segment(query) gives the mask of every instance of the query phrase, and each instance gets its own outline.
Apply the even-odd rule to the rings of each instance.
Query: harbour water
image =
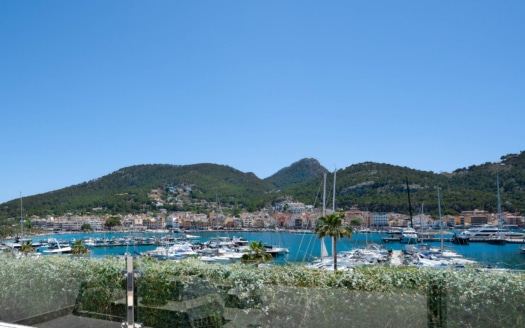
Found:
[[[190,234],[198,237],[193,241],[204,242],[217,236],[241,236],[250,241],[261,241],[265,244],[288,248],[290,253],[277,256],[274,262],[278,264],[295,263],[307,263],[321,254],[321,242],[314,233],[266,232],[252,232],[198,231]],[[483,265],[490,265],[491,267],[525,270],[525,254],[521,254],[519,249],[521,245],[508,243],[504,245],[494,245],[486,243],[471,243],[467,245],[456,245],[445,241],[445,248],[453,249],[468,259],[472,259]],[[81,239],[86,237],[99,238],[126,237],[131,236],[139,237],[154,236],[163,237],[167,236],[180,237],[182,233],[161,233],[148,232],[144,233],[121,233],[57,234],[32,238],[34,242],[50,238],[55,238],[61,240]],[[376,233],[354,233],[350,239],[346,238],[338,240],[337,247],[337,252],[363,247],[371,243],[382,244],[382,238],[389,235]],[[157,245],[145,246],[131,246],[92,247],[91,257],[96,258],[107,256],[123,254],[127,252],[135,254],[154,249]],[[386,249],[399,250],[404,249],[405,245],[396,241],[383,244]],[[332,240],[327,238],[325,244],[330,255]],[[424,242],[430,245],[439,247],[441,242]]]

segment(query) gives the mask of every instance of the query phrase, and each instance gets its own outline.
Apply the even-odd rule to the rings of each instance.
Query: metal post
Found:
[[[134,280],[135,272],[133,269],[133,257],[130,255],[126,255],[126,270],[122,272],[127,278],[126,290],[127,306],[127,322],[122,323],[121,328],[138,328],[142,325],[135,323],[134,312],[135,308],[134,301]]]
[[[125,256],[126,262],[126,270],[122,270],[122,275],[126,276],[127,283],[126,284],[126,292],[127,314],[127,322],[123,322],[121,325],[122,328],[140,328],[143,326],[139,323],[135,323],[134,312],[135,312],[134,291],[134,278],[142,276],[142,272],[140,271],[133,270],[133,256],[129,254]]]
[[[428,322],[428,328],[446,328],[447,324],[447,289],[446,284],[443,278],[432,278],[428,284],[427,306]]]

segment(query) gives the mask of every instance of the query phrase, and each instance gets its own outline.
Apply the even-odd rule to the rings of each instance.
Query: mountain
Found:
[[[327,173],[327,192],[332,193],[333,173],[329,173],[316,159],[308,158],[294,163],[265,179],[259,179],[255,174],[242,172],[228,166],[214,164],[172,165],[161,164],[139,165],[124,168],[102,177],[83,183],[47,193],[26,197],[23,201],[25,216],[62,215],[66,213],[84,214],[95,211],[106,213],[139,213],[143,211],[164,208],[168,210],[186,210],[204,212],[210,211],[217,197],[224,207],[229,207],[233,212],[258,210],[283,197],[290,197],[308,204],[320,205],[323,174]],[[441,191],[441,202],[443,214],[456,214],[464,210],[478,209],[493,212],[497,211],[496,188],[496,176],[499,176],[502,210],[514,213],[522,213],[525,209],[525,153],[504,155],[498,163],[486,163],[458,169],[451,173],[435,173],[381,163],[367,162],[352,165],[337,171],[336,200],[337,208],[343,210],[357,205],[360,209],[377,212],[409,213],[406,182],[408,180],[411,198],[416,214],[423,205],[424,213],[437,214],[437,186]],[[18,199],[0,205],[9,210],[0,217],[18,217],[21,213]]]
[[[113,213],[136,213],[151,208],[152,202],[161,202],[168,203],[167,197],[171,196],[175,198],[177,193],[169,194],[170,187],[178,189],[191,190],[187,196],[189,200],[214,202],[217,196],[221,198],[221,202],[228,204],[236,204],[245,208],[259,208],[265,205],[260,197],[274,188],[259,178],[254,174],[241,172],[228,166],[213,164],[198,164],[182,166],[159,164],[139,165],[124,168],[97,179],[51,192],[33,196],[25,197],[23,201],[24,211],[29,215],[60,215],[66,213],[91,212],[94,208]],[[6,203],[13,216],[19,209],[18,202],[14,200]],[[170,209],[191,209],[191,206],[181,207],[166,205]],[[160,190],[160,196],[152,196],[152,190]]]
[[[311,158],[306,158],[292,164],[278,171],[278,172],[264,180],[272,185],[278,190],[285,189],[291,186],[303,183],[322,176],[328,171],[315,159]]]

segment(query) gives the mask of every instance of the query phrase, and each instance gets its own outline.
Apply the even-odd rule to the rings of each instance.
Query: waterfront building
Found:
[[[291,220],[293,222],[293,226],[292,224],[291,228],[296,229],[302,229],[306,227],[307,225],[306,223],[300,215],[292,215]]]
[[[243,217],[245,218],[241,218],[243,227],[252,227],[253,222],[253,218],[251,217]]]
[[[148,229],[152,230],[157,228],[157,223],[155,218],[150,218],[146,220],[143,220],[143,226],[147,229]]]
[[[514,213],[516,214],[508,214],[506,217],[506,224],[510,225],[514,225],[518,227],[523,227],[524,225],[524,220],[523,216],[520,216],[519,213]]]
[[[100,219],[90,219],[92,220],[87,219],[89,220],[84,220],[83,223],[88,224],[89,224],[94,231],[99,231],[104,230],[104,226],[101,221]],[[141,224],[142,226],[142,221]]]
[[[376,213],[372,215],[372,226],[377,227],[385,227],[389,226],[389,221],[388,214],[386,213]]]
[[[166,227],[169,229],[180,229],[180,221],[175,217],[170,215],[170,216],[167,217],[166,222]]]
[[[470,211],[462,211],[461,213],[461,217],[463,218],[462,222],[464,222],[464,225],[479,226],[481,226],[490,222],[488,221],[492,221],[491,215],[487,211],[475,209],[476,210]]]
[[[443,223],[448,226],[451,227],[455,226],[455,217],[451,215],[447,215],[443,216]]]
[[[373,226],[370,214],[369,212],[362,211],[357,208],[356,206],[352,206],[350,209],[344,212],[345,217],[344,220],[343,225],[348,226],[350,226],[352,221],[355,220],[359,220],[363,226],[368,227]]]
[[[263,228],[265,227],[265,223],[263,219],[261,218],[256,218],[252,220],[252,227],[257,228]]]

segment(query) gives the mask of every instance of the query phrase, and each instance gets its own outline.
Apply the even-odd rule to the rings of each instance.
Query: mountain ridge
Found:
[[[289,197],[307,204],[314,204],[319,197],[319,186],[323,175],[327,174],[329,183],[333,183],[333,172],[329,172],[315,158],[305,158],[279,170],[268,178],[261,179],[251,172],[242,172],[230,166],[208,163],[184,165],[160,164],[143,164],[126,167],[92,180],[42,194],[24,197],[24,212],[29,216],[62,215],[66,213],[90,213],[99,208],[108,213],[139,213],[147,207],[151,210],[153,201],[150,191],[157,190],[159,195],[156,201],[168,210],[206,211],[204,203],[212,203],[218,198],[225,205],[239,211],[255,211],[268,206],[282,197]],[[408,212],[406,178],[409,182],[412,204],[417,205],[424,204],[426,212],[434,213],[437,209],[436,186],[442,190],[444,213],[458,213],[462,210],[474,208],[495,211],[496,176],[499,175],[504,210],[515,213],[525,210],[525,153],[503,155],[500,162],[475,165],[445,173],[437,173],[382,163],[366,162],[356,164],[337,170],[336,201],[338,208],[342,210],[357,206],[362,209],[378,212]],[[10,208],[5,214],[14,217],[21,211],[17,199],[1,204]]]

